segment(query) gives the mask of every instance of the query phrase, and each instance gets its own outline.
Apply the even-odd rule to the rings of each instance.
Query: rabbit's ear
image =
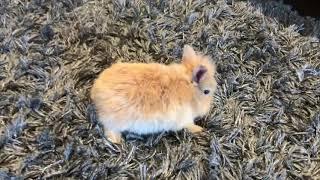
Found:
[[[192,81],[196,83],[197,84],[199,84],[200,80],[204,77],[205,73],[208,71],[206,67],[202,65],[200,65],[196,67],[193,69],[193,72]]]
[[[183,49],[182,61],[185,63],[192,62],[196,57],[196,53],[193,48],[189,45],[185,45]]]

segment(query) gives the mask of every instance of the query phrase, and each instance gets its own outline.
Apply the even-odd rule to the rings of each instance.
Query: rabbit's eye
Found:
[[[204,94],[206,94],[206,95],[210,93],[210,90],[204,90]]]

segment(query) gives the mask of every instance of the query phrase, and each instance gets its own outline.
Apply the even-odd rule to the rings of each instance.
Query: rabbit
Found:
[[[182,61],[179,63],[173,63],[168,65],[157,63],[115,63],[108,68],[101,72],[95,80],[91,89],[90,97],[96,108],[98,120],[102,123],[106,138],[111,142],[120,145],[123,141],[121,133],[125,131],[136,133],[141,135],[166,131],[178,131],[185,128],[192,133],[199,133],[204,129],[194,123],[194,119],[198,117],[202,117],[209,113],[213,100],[213,95],[216,89],[217,83],[215,79],[216,66],[210,57],[198,53],[189,45],[184,45],[183,50]]]

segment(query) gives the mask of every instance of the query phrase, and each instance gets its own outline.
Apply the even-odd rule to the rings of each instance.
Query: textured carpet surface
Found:
[[[72,179],[320,179],[320,75],[319,22],[294,15],[288,15],[289,8],[272,4],[264,5],[275,8],[263,9],[258,2],[210,0],[181,1],[177,0],[162,1],[122,0],[115,1],[107,0],[86,1],[66,0],[32,0],[28,1],[8,0],[0,0],[0,179],[64,179],[68,177]],[[218,66],[217,79],[219,86],[215,95],[214,106],[210,114],[196,122],[206,129],[199,135],[193,135],[185,131],[173,132],[141,136],[128,133],[124,135],[127,143],[117,146],[110,143],[104,138],[101,126],[97,120],[94,108],[89,99],[88,93],[97,74],[116,61],[155,62],[165,63],[178,62],[181,57],[181,51],[184,44],[190,44],[197,50],[212,56]],[[300,23],[309,22],[307,32]],[[272,18],[278,16],[282,21]]]

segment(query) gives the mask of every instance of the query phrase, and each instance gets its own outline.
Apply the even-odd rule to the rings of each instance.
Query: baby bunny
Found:
[[[91,98],[96,107],[99,121],[103,124],[105,134],[110,141],[118,144],[122,142],[121,132],[126,131],[141,134],[157,133],[163,131],[177,131],[185,128],[192,133],[200,132],[203,128],[194,124],[194,118],[206,115],[210,110],[217,83],[214,77],[216,70],[216,66],[208,56],[201,55],[195,52],[191,46],[185,45],[183,51],[182,62],[178,64],[174,63],[169,65],[154,63],[116,63],[102,72],[94,82],[91,92]]]

